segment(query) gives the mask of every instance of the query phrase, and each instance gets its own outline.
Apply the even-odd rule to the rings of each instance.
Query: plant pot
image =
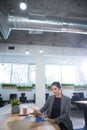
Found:
[[[74,89],[74,86],[70,86],[66,85],[68,86],[62,86],[63,89]]]
[[[14,114],[18,114],[20,111],[20,106],[18,105],[12,105],[11,113]]]
[[[9,84],[3,83],[2,86],[2,88],[9,89],[16,89],[17,85],[15,84]]]
[[[29,88],[18,88],[18,91],[31,91],[33,89]]]

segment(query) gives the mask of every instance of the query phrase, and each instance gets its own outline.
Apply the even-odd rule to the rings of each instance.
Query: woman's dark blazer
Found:
[[[73,130],[72,120],[71,122],[70,117],[70,109],[71,101],[69,97],[62,95],[61,100],[61,105],[60,116],[56,117],[55,119],[55,123],[59,124],[62,123],[66,126],[68,130]],[[46,111],[48,119],[49,117],[50,119],[53,104],[54,99],[54,95],[50,96],[49,96],[46,103],[44,105],[40,110],[41,112],[45,112]]]

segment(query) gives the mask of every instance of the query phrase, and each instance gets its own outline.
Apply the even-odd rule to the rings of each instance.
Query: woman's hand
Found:
[[[47,120],[51,123],[55,123],[55,120],[53,119],[49,119]]]
[[[40,116],[41,114],[41,112],[39,110],[35,109],[33,109],[33,112],[35,116]]]

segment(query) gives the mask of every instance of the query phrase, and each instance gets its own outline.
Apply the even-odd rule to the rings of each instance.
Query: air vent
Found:
[[[9,46],[8,49],[10,50],[14,50],[16,48],[13,46]]]

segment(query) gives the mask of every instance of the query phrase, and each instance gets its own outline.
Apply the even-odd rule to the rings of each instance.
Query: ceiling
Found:
[[[55,46],[64,47],[72,47],[87,48],[87,0],[25,0],[25,1],[27,4],[27,9],[24,11],[23,11],[19,8],[19,4],[21,0],[0,0],[0,43],[9,43],[35,45]]]

